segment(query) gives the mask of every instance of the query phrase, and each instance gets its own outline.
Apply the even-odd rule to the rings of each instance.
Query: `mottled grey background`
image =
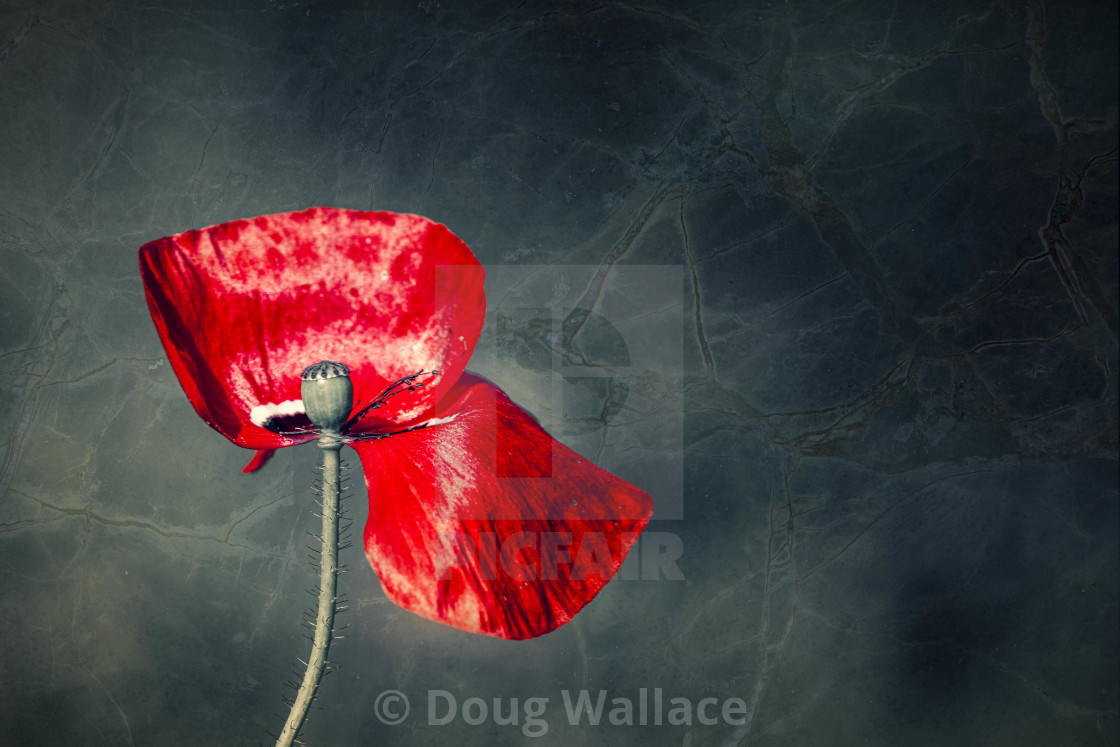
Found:
[[[368,3],[7,0],[0,5],[0,428],[0,742],[4,745],[255,745],[279,727],[281,681],[308,645],[298,628],[313,576],[303,559],[314,448],[284,450],[257,476],[238,474],[247,457],[195,416],[169,368],[145,307],[135,256],[144,241],[221,221],[318,205],[417,212],[449,225],[488,266],[673,266],[680,276],[680,313],[659,323],[682,365],[676,381],[637,370],[566,392],[569,411],[532,392],[546,329],[514,313],[474,361],[589,456],[616,470],[625,456],[601,425],[675,413],[683,430],[647,429],[683,467],[682,519],[655,520],[650,529],[680,537],[683,580],[615,581],[569,626],[521,644],[476,637],[424,621],[389,604],[357,549],[348,551],[349,636],[331,652],[343,668],[328,679],[306,737],[314,745],[1117,745],[1117,7],[1115,2],[453,2]],[[586,688],[636,700],[642,686],[671,697],[743,698],[751,716],[745,726],[567,726],[560,691]],[[435,688],[466,698],[549,697],[548,734],[531,742],[515,727],[426,724],[425,692]],[[412,716],[399,727],[380,724],[373,703],[389,687],[412,698]],[[570,311],[589,289],[558,274],[556,304]],[[609,329],[578,342],[613,366]],[[361,479],[352,512],[364,522]],[[620,292],[608,275],[601,302]]]

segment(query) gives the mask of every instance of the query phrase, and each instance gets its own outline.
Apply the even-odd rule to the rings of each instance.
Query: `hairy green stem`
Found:
[[[318,606],[312,649],[304,676],[286,723],[276,743],[277,747],[291,747],[304,721],[325,669],[333,629],[337,595],[340,473],[340,451],[342,442],[337,433],[323,432],[318,443],[323,457],[321,558]]]

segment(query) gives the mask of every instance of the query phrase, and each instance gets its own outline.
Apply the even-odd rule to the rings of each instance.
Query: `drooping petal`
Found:
[[[514,639],[537,637],[565,623],[590,601],[617,570],[649,518],[653,506],[647,493],[604,471],[550,437],[530,415],[510,401],[497,387],[481,377],[466,373],[435,410],[428,426],[378,440],[352,443],[360,456],[369,492],[370,510],[364,538],[366,554],[392,601],[423,616],[467,631]]]
[[[443,226],[416,215],[315,208],[301,212],[269,215],[175,235],[146,244],[140,251],[140,265],[150,311],[171,363],[193,407],[213,427],[239,446],[265,450],[310,440],[300,398],[300,374],[305,367],[323,360],[341,361],[349,367],[356,391],[371,399],[398,379],[422,371],[431,372],[416,380],[425,387],[401,393],[363,417],[356,430],[392,429],[430,410],[457,380],[477,341],[484,315],[483,270],[467,246]]]
[[[243,473],[248,474],[256,471],[263,467],[272,457],[276,451],[272,449],[264,449],[262,450],[257,450],[254,455],[242,470]]]

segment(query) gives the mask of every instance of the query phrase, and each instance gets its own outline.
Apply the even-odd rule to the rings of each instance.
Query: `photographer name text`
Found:
[[[635,697],[613,695],[607,690],[560,690],[560,698],[538,697],[499,697],[491,698],[469,697],[461,701],[450,691],[439,689],[426,690],[424,724],[437,727],[460,723],[472,726],[492,725],[519,728],[525,737],[542,737],[549,729],[549,721],[551,704],[557,701],[561,704],[565,722],[572,727],[691,726],[743,725],[747,717],[747,704],[743,699],[735,697],[726,698],[706,697],[695,700],[685,697],[665,695],[662,688],[640,688]],[[384,723],[393,725],[405,722],[411,710],[407,696],[395,689],[380,694],[375,703],[375,714]]]

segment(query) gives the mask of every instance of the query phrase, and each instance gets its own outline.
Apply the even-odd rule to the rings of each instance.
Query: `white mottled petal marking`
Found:
[[[302,400],[297,399],[278,403],[269,403],[256,406],[250,412],[250,418],[253,423],[262,427],[272,418],[301,414],[305,414],[305,409]]]

